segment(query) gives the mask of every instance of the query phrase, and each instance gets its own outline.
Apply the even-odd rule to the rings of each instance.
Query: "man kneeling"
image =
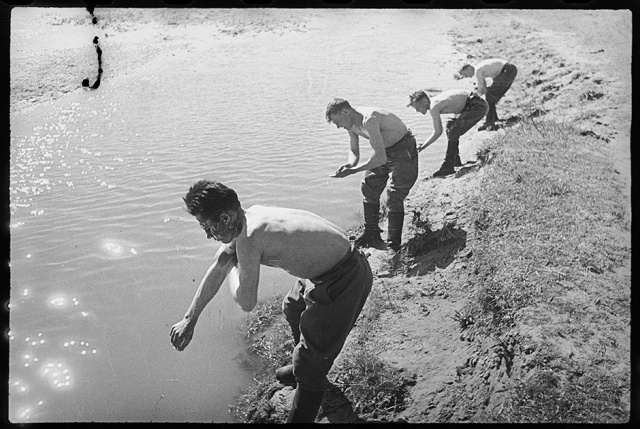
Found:
[[[292,382],[297,386],[287,422],[314,422],[324,394],[326,376],[344,344],[362,309],[371,289],[373,275],[365,255],[354,248],[342,230],[333,223],[308,211],[255,205],[244,211],[234,190],[218,182],[203,180],[192,185],[184,199],[189,213],[197,219],[207,236],[223,243],[215,255],[213,263],[204,276],[183,319],[171,328],[171,341],[176,350],[182,351],[191,341],[198,318],[205,307],[217,293],[224,280],[228,278],[233,296],[244,311],[251,311],[257,304],[260,264],[280,268],[299,279],[283,300],[283,311],[292,331],[296,345],[293,352],[293,364],[277,370],[278,379],[283,383]]]

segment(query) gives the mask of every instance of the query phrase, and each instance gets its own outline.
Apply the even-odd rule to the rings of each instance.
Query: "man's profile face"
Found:
[[[205,217],[199,214],[198,213],[195,217],[206,234],[208,239],[212,238],[217,241],[227,244],[236,238],[234,225],[230,225],[230,216],[223,214],[219,220],[217,221]]]
[[[415,100],[411,102],[411,107],[412,107],[418,112],[422,114],[426,114],[430,107],[430,102],[426,97],[422,97],[422,98]]]
[[[342,128],[346,129],[350,128],[351,124],[347,113],[346,110],[342,110],[338,112],[330,115],[330,121],[334,124],[335,124],[337,128]]]

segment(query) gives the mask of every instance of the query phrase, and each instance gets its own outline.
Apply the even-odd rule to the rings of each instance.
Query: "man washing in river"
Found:
[[[477,90],[480,95],[484,95],[489,107],[485,122],[478,129],[479,131],[486,130],[497,130],[499,120],[496,109],[496,105],[508,90],[515,79],[517,74],[517,67],[513,64],[506,60],[498,58],[491,58],[478,63],[475,67],[469,64],[462,65],[458,75],[465,77],[471,77],[475,74],[477,81]],[[491,84],[487,86],[487,79],[491,79]]]
[[[292,407],[287,418],[287,423],[314,422],[321,403],[325,387],[326,376],[344,344],[362,309],[371,289],[373,275],[366,257],[353,247],[342,230],[327,220],[308,211],[255,205],[244,211],[234,190],[218,182],[202,180],[192,186],[184,198],[189,213],[194,216],[209,238],[222,242],[183,319],[172,327],[170,334],[172,345],[181,352],[191,341],[198,318],[206,306],[217,293],[224,280],[228,279],[233,297],[244,311],[251,311],[257,304],[260,265],[278,267],[299,279],[283,300],[283,312],[291,328],[296,345],[293,352],[293,363],[277,370],[276,376],[282,384],[296,385]]]
[[[342,178],[362,171],[366,172],[360,186],[363,195],[364,225],[364,233],[354,241],[358,247],[377,247],[381,243],[379,223],[380,197],[386,186],[387,188],[388,229],[387,236],[387,244],[390,258],[395,258],[401,246],[404,217],[404,201],[418,177],[418,156],[415,137],[399,117],[384,109],[371,107],[353,108],[345,99],[336,98],[327,106],[326,115],[327,121],[347,130],[350,140],[350,150],[348,154],[348,162],[340,167],[332,177]],[[367,139],[373,150],[373,154],[365,162],[360,162],[359,137]]]
[[[455,167],[463,166],[459,154],[459,139],[464,134],[480,120],[484,117],[488,109],[487,102],[474,91],[454,89],[442,92],[430,99],[424,90],[416,91],[410,95],[410,101],[408,105],[424,115],[429,111],[432,117],[434,131],[427,141],[418,147],[418,151],[422,151],[436,141],[442,133],[443,129],[441,117],[442,114],[451,114],[456,115],[447,121],[446,131],[448,143],[444,161],[439,170],[434,173],[432,177],[443,177],[455,173]]]

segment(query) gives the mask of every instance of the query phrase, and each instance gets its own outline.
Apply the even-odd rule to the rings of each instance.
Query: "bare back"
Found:
[[[503,59],[497,58],[492,58],[483,61],[477,64],[475,68],[475,73],[478,78],[494,78],[499,75],[507,61]]]
[[[408,129],[402,120],[396,115],[385,109],[373,107],[359,107],[354,109],[363,116],[363,124],[354,125],[350,130],[363,138],[370,139],[369,134],[366,129],[367,123],[372,121],[379,123],[380,132],[382,136],[384,147],[387,148],[392,146],[400,140],[407,133]]]
[[[432,116],[444,114],[459,114],[462,112],[471,93],[469,90],[461,90],[455,89],[442,92],[431,99],[431,104],[430,109]]]
[[[236,252],[241,265],[243,260],[243,255],[259,253],[260,264],[280,268],[296,277],[309,279],[321,275],[337,264],[347,253],[351,245],[348,239],[342,230],[334,224],[316,214],[302,210],[254,205],[246,211],[246,229],[235,242]]]

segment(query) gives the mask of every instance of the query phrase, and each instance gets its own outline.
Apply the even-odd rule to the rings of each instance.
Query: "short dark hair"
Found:
[[[413,103],[422,99],[422,98],[426,98],[428,100],[430,99],[424,90],[417,90],[419,91],[415,91],[411,94],[409,96],[410,101],[409,106]]]
[[[459,70],[460,73],[466,69],[470,69],[469,68],[475,71],[475,69],[472,65],[468,64],[463,64]]]
[[[190,187],[189,191],[183,199],[186,204],[188,212],[193,216],[198,215],[218,221],[220,213],[226,210],[236,210],[241,208],[236,192],[223,184],[212,180],[200,180]]]
[[[352,109],[352,108],[347,100],[339,98],[334,98],[334,100],[328,104],[326,111],[326,118],[327,122],[331,122],[330,116],[339,112],[345,109]]]

